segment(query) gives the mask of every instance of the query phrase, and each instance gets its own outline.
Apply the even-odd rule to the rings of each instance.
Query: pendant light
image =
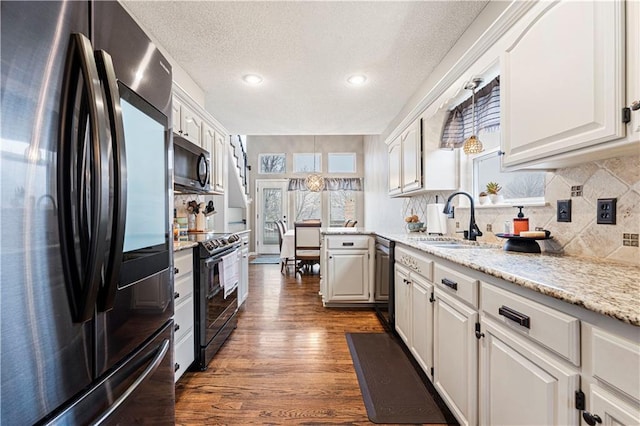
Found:
[[[476,154],[484,151],[483,145],[476,135],[475,105],[475,90],[478,86],[483,80],[482,78],[475,78],[465,86],[465,89],[472,90],[472,135],[464,141],[463,150],[465,154]]]
[[[319,192],[323,190],[325,185],[324,178],[320,174],[316,173],[316,139],[314,134],[314,148],[313,155],[314,163],[313,172],[308,176],[306,178],[304,182],[307,189],[312,192]]]

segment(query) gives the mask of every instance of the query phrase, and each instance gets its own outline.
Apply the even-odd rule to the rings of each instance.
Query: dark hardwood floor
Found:
[[[178,383],[176,389],[176,424],[225,424],[229,425],[254,424],[371,424],[368,420],[345,337],[345,332],[384,332],[383,328],[372,309],[323,309],[319,293],[319,275],[298,276],[281,274],[279,265],[249,265],[250,283],[250,296],[239,312],[238,327],[204,372],[187,372]]]

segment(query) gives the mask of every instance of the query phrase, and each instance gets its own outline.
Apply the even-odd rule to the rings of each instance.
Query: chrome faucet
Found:
[[[452,212],[451,201],[456,195],[463,195],[469,198],[470,202],[470,220],[469,227],[468,231],[464,231],[464,239],[472,241],[476,241],[476,237],[483,235],[477,225],[475,221],[475,209],[473,197],[469,194],[463,191],[459,191],[452,194],[448,197],[447,201],[443,210],[443,213],[448,215]]]

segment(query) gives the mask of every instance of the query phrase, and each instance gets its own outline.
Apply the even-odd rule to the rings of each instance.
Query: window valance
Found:
[[[347,191],[362,191],[363,189],[362,178],[339,178],[325,177],[324,180],[325,183],[323,191],[338,191],[342,190]],[[307,191],[304,178],[289,178],[288,191]]]
[[[472,121],[472,98],[470,97],[450,111],[443,128],[440,148],[461,148],[466,138],[481,130],[490,131],[498,131],[500,127],[500,77],[498,76],[478,91],[476,93],[476,122],[475,127]]]

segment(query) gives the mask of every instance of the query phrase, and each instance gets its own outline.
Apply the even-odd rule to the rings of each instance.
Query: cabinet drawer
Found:
[[[177,305],[179,304],[188,297],[190,297],[193,293],[193,278],[192,274],[190,274],[175,280],[174,285],[174,304]]]
[[[485,314],[489,315],[518,332],[541,344],[576,365],[580,366],[580,320],[533,301],[483,282],[481,286],[481,298],[482,304],[481,309]]]
[[[433,261],[421,254],[417,250],[413,250],[409,248],[396,246],[394,254],[396,262],[401,264],[410,269],[414,273],[418,274],[430,281],[433,279]]]
[[[370,240],[370,237],[366,236],[331,236],[327,238],[327,249],[368,249]]]
[[[174,279],[178,279],[185,275],[193,272],[193,257],[191,249],[186,249],[174,253]]]
[[[435,263],[434,270],[434,282],[438,287],[470,304],[471,305],[476,308],[478,307],[478,280],[469,277],[462,273]]]
[[[177,381],[194,361],[194,335],[192,331],[183,336],[182,340],[174,340],[176,343],[174,347],[174,381]]]
[[[640,348],[638,345],[599,329],[593,328],[590,347],[592,363],[592,373],[595,378],[615,388],[637,400],[640,400]]]
[[[194,313],[193,298],[189,297],[180,304],[176,305],[174,317],[174,341],[179,341],[182,337],[193,329],[194,319]]]

